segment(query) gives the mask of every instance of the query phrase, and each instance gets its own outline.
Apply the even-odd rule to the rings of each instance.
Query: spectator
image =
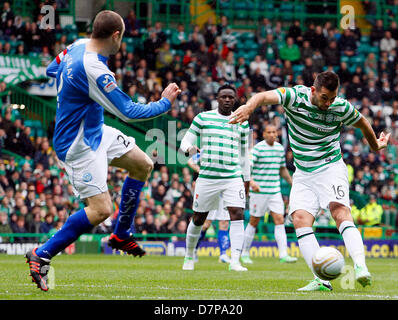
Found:
[[[380,44],[380,50],[383,51],[389,52],[396,48],[396,40],[393,38],[392,37],[391,31],[386,31],[384,37],[381,39]]]
[[[257,69],[261,70],[259,72],[262,76],[267,77],[268,77],[269,71],[269,66],[266,60],[262,59],[263,58],[259,55],[256,55],[254,60],[249,64],[250,74],[254,75],[253,74],[257,71]]]
[[[302,29],[301,26],[300,20],[295,20],[294,22],[289,28],[286,36],[288,37],[292,37],[293,38],[295,43],[296,43],[300,48],[303,43]]]
[[[280,50],[280,57],[282,61],[287,60],[291,61],[294,64],[299,62],[301,57],[300,49],[299,48],[294,42],[293,38],[289,37],[288,37],[285,44]]]
[[[383,38],[385,34],[385,30],[383,24],[383,20],[379,19],[376,22],[375,26],[374,24],[371,30],[370,39],[373,45],[379,47],[380,42],[382,38]]]
[[[343,34],[338,41],[338,47],[340,51],[341,55],[350,56],[348,57],[353,56],[356,54],[357,46],[355,38],[351,30],[347,28],[348,29],[344,29]]]
[[[318,25],[319,26],[316,26],[314,34],[311,40],[311,47],[315,49],[320,49],[318,50],[323,51],[326,47],[328,44],[326,37],[324,36],[322,26]]]
[[[22,234],[24,233],[28,233],[28,232],[25,226],[25,217],[21,215],[22,216],[17,216],[16,221],[16,223],[12,225],[13,234],[14,233]],[[23,243],[28,241],[29,239],[25,237],[21,236],[22,237],[19,236],[15,237],[14,238],[14,242],[17,243]]]
[[[313,62],[312,58],[309,58],[309,57],[305,59],[305,66],[302,72],[302,76],[304,81],[304,85],[309,86],[311,86],[312,85],[314,81],[316,76],[316,72],[317,72],[314,66],[313,67]]]
[[[371,193],[369,203],[362,209],[358,218],[357,219],[358,224],[366,226],[375,226],[380,225],[383,212],[383,209],[381,205],[376,202],[376,195]]]
[[[13,231],[8,221],[8,216],[6,212],[2,211],[0,211],[0,234],[3,233],[13,233]],[[9,242],[9,237],[0,237],[0,243],[5,243]]]
[[[54,216],[51,214],[46,214],[46,215],[43,222],[41,223],[40,228],[40,233],[49,233],[50,231],[54,226]]]
[[[240,57],[239,56],[238,61],[235,67],[235,72],[237,80],[239,80],[244,81],[242,80],[248,78],[250,74],[250,70],[246,62],[244,57]]]
[[[338,75],[340,79],[340,83],[345,86],[346,85],[351,81],[352,77],[352,75],[348,68],[347,63],[345,62],[341,62],[340,64],[340,68],[337,72],[337,76]]]
[[[300,48],[301,56],[301,60],[304,62],[306,58],[310,58],[313,56],[314,52],[313,47],[312,49],[310,41],[306,40],[303,43],[302,47]]]
[[[6,2],[3,3],[3,8],[1,14],[1,28],[4,33],[5,28],[6,29],[8,20],[9,21],[13,21],[14,19],[14,14],[12,10],[11,11],[10,3],[6,1]]]
[[[325,49],[323,53],[323,54],[325,61],[325,65],[332,66],[338,66],[340,63],[340,52],[337,46],[337,42],[334,40],[332,41],[330,41],[328,45]]]
[[[272,34],[270,33],[271,34],[267,34],[265,41],[260,45],[259,50],[258,52],[260,56],[270,64],[274,64],[279,58],[279,51],[278,47],[274,41],[274,38]]]
[[[137,19],[136,14],[134,10],[130,10],[127,17],[124,19],[125,27],[125,34],[123,34],[127,37],[134,37],[136,38],[141,36],[140,32],[141,26],[140,21]]]

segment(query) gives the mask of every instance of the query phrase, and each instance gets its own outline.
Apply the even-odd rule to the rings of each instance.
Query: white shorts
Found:
[[[245,190],[242,178],[222,179],[208,179],[199,177],[196,181],[193,207],[193,211],[198,212],[208,212],[212,210],[218,210],[221,196],[224,202],[224,207],[236,207],[245,208],[245,200],[246,202]]]
[[[256,217],[263,217],[265,214],[265,212],[273,212],[277,214],[284,214],[284,204],[282,196],[280,192],[275,194],[270,194],[250,193],[250,200],[249,198],[250,206],[250,215]]]
[[[338,202],[350,208],[348,173],[347,168],[343,160],[340,160],[335,163],[330,165],[323,171],[316,173],[308,173],[297,169],[292,178],[293,180],[289,201],[289,215],[295,211],[301,209],[305,210],[312,214],[315,218],[317,216],[321,209],[328,209],[330,202]]]
[[[106,192],[108,189],[107,182],[108,168],[109,164],[114,158],[118,158],[134,148],[135,144],[135,138],[128,137],[118,130],[109,126],[103,125],[103,133],[100,144],[95,151],[85,144],[83,140],[83,127],[82,125],[77,136],[67,153],[65,161],[60,161],[65,170],[72,185],[74,193],[82,199]]]
[[[229,212],[225,206],[224,207],[224,202],[222,198],[220,197],[219,205],[218,209],[209,211],[207,218],[207,220],[227,220],[229,221],[230,220],[230,216]]]

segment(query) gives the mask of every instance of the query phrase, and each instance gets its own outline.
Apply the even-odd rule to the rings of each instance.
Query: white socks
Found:
[[[274,236],[277,243],[278,248],[279,252],[279,258],[282,258],[288,255],[287,250],[287,238],[286,234],[285,225],[283,224],[278,224],[280,225],[275,225],[274,230]]]
[[[201,233],[202,226],[196,226],[191,219],[190,223],[188,224],[186,236],[186,250],[185,257],[188,257],[193,258],[195,248]]]
[[[249,223],[248,223],[244,232],[244,238],[242,254],[244,256],[249,256],[250,248],[255,235],[256,229],[257,228],[253,226]]]
[[[307,264],[311,270],[312,272],[312,258],[315,252],[320,248],[317,240],[311,227],[304,227],[300,228],[296,228],[296,235],[297,237],[300,250]]]
[[[242,251],[245,230],[244,232],[244,220],[236,220],[234,221],[230,221],[230,229],[229,233],[231,246],[231,264],[238,264]]]
[[[365,259],[365,255],[363,241],[360,233],[353,222],[349,221],[343,221],[339,227],[339,231],[343,238],[345,245],[346,249],[356,265],[366,268]]]

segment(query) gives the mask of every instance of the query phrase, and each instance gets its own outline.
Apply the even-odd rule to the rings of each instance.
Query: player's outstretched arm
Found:
[[[391,133],[386,134],[385,135],[383,131],[380,135],[380,137],[378,140],[373,129],[371,125],[368,120],[364,117],[361,117],[353,126],[360,129],[368,142],[370,147],[372,151],[377,151],[387,147],[389,138],[390,138]]]
[[[238,123],[241,124],[245,121],[247,121],[256,108],[262,105],[271,105],[280,103],[280,98],[274,90],[264,91],[266,92],[257,93],[247,101],[246,104],[241,106],[235,111],[231,114],[229,123],[234,124]]]

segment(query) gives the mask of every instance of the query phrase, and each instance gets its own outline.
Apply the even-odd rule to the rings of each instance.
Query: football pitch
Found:
[[[368,267],[373,276],[373,286],[363,288],[356,282],[352,288],[349,281],[342,281],[342,276],[332,282],[334,290],[330,292],[296,292],[297,289],[307,284],[313,278],[302,257],[296,264],[282,264],[276,258],[253,258],[254,264],[248,266],[249,272],[236,272],[228,271],[228,265],[219,263],[217,257],[200,257],[194,271],[182,271],[183,257],[153,256],[146,256],[142,258],[134,258],[130,256],[108,255],[61,255],[54,258],[51,265],[54,272],[54,288],[46,292],[40,291],[31,281],[25,258],[19,255],[0,255],[0,300],[7,300],[169,300],[339,300],[398,300],[398,260],[389,258],[379,259],[367,259]],[[352,260],[346,259],[346,265],[352,265]]]

